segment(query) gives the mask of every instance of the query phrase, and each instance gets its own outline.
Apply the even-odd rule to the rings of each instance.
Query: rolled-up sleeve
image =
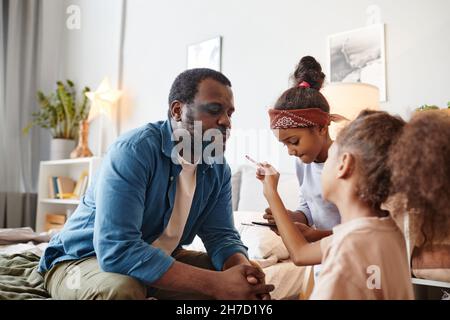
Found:
[[[102,270],[131,276],[146,284],[150,284],[159,279],[173,264],[174,259],[166,254],[160,249],[153,247],[142,239],[141,228],[143,219],[145,199],[147,184],[151,176],[152,169],[150,159],[145,159],[146,155],[152,155],[148,150],[140,150],[138,146],[124,142],[120,142],[113,145],[103,161],[99,176],[95,195],[96,201],[96,210],[94,228],[94,246],[98,261]]]
[[[198,234],[202,240],[216,270],[222,270],[224,262],[232,255],[236,253],[242,253],[248,258],[247,247],[243,245],[239,234],[234,225],[231,195],[231,174],[230,169],[227,165],[223,183],[216,203],[200,228]]]

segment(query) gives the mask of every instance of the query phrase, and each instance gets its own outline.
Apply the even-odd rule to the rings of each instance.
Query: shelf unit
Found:
[[[448,294],[450,294],[450,283],[448,282],[439,281],[423,279],[413,277],[412,280],[415,298],[415,299],[420,300],[439,300],[444,299],[448,299]]]
[[[433,280],[423,279],[417,278],[413,276],[411,280],[413,285],[415,297],[420,300],[420,299],[424,300],[425,299],[438,300],[442,298],[442,290],[445,289],[450,288],[450,282],[439,281]],[[410,235],[410,226],[409,215],[405,214],[403,222],[403,233],[409,235],[405,238],[406,242],[406,246],[408,254],[408,261],[410,267],[411,265],[411,245],[409,241]]]
[[[450,283],[441,281],[429,280],[417,278],[412,277],[412,283],[416,285],[430,286],[435,287],[446,288],[450,288]]]
[[[91,183],[94,175],[100,165],[101,161],[101,157],[90,157],[88,158],[84,158],[48,161],[42,161],[40,165],[38,187],[38,200],[36,222],[36,231],[41,232],[45,231],[46,213],[66,215],[74,211],[80,202],[80,199],[55,199],[49,198],[49,185],[48,178],[54,176],[62,176],[69,177],[76,181],[77,181],[83,171],[88,171],[88,187]]]

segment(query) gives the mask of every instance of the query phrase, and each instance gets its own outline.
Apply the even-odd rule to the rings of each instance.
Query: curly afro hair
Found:
[[[177,100],[183,103],[187,104],[192,103],[198,90],[198,86],[200,82],[206,79],[212,79],[224,85],[231,87],[231,82],[226,76],[219,72],[211,69],[205,68],[196,68],[187,70],[178,75],[174,81],[171,87],[168,99],[169,108],[173,101]],[[170,119],[170,108],[168,112],[168,116]]]
[[[398,139],[406,122],[399,117],[390,115],[386,112],[369,110],[363,110],[354,121],[351,122],[339,132],[336,141],[339,152],[349,151],[356,157],[356,169],[359,175],[356,188],[356,193],[359,198],[377,212],[381,212],[381,206],[387,199],[390,193],[391,185],[391,171],[387,164],[388,156],[388,152],[393,142]]]
[[[403,201],[397,201],[395,211],[401,214],[405,212],[416,213],[411,216],[412,228],[413,232],[420,232],[423,238],[422,245],[429,244],[435,240],[441,240],[448,235],[450,227],[450,117],[441,111],[422,111],[416,113],[405,127],[401,136],[390,151],[388,163],[392,171],[393,194],[400,196]]]

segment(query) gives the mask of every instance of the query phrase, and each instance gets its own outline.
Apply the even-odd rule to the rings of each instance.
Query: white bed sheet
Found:
[[[280,300],[281,299],[298,299],[301,290],[306,268],[297,266],[290,260],[285,260],[270,266],[263,269],[266,275],[266,284],[272,284],[275,286],[275,290],[271,293],[272,299]]]
[[[18,254],[26,252],[31,252],[35,254],[40,257],[43,253],[48,245],[48,242],[38,243],[40,244],[35,244],[31,241],[27,242],[29,243],[23,243],[7,245],[0,245],[0,254],[12,255],[13,254]]]

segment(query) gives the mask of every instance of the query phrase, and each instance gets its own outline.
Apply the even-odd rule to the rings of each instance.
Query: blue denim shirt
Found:
[[[68,220],[61,232],[52,237],[48,247],[40,260],[39,271],[43,273],[59,262],[96,256],[102,270],[131,276],[146,284],[150,284],[157,280],[170,268],[175,260],[160,249],[150,245],[163,232],[169,221],[173,208],[176,190],[176,181],[182,167],[172,162],[171,154],[174,143],[171,139],[172,128],[169,120],[148,124],[123,135],[109,148],[95,180],[90,186],[77,209]],[[247,256],[247,249],[242,243],[233,222],[231,195],[231,172],[228,165],[215,163],[207,164],[203,162],[197,166],[197,183],[193,200],[189,215],[179,246],[190,244],[197,233],[202,240],[215,268],[221,270],[226,259],[235,253],[240,252]]]

